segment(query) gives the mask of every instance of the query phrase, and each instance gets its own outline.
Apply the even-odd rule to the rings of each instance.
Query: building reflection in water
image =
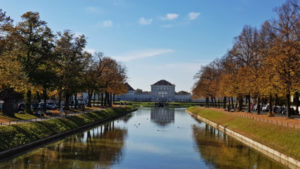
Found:
[[[160,107],[155,107],[151,109],[151,120],[160,126],[165,126],[171,123],[174,123],[175,119],[175,110],[174,108]]]
[[[239,142],[234,140],[221,132],[205,124],[205,126],[199,127],[195,125],[193,127],[193,136],[196,144],[197,150],[201,155],[201,158],[205,159],[206,166],[211,166],[208,168],[225,169],[229,169],[227,168],[234,169],[280,169],[284,168],[284,167],[276,163],[259,153],[246,146]]]
[[[23,156],[21,156],[5,164],[0,166],[1,169],[6,167],[12,169],[33,169],[37,168],[50,169],[61,169],[82,168],[87,169],[110,168],[114,164],[118,163],[122,158],[122,152],[124,145],[125,140],[127,136],[127,129],[115,127],[114,122],[110,122],[93,129],[87,131],[82,133],[71,136],[57,143],[52,144],[44,148],[38,149],[38,150]]]

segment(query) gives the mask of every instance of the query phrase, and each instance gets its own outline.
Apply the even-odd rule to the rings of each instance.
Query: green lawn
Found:
[[[15,117],[10,117],[6,115],[4,115],[1,111],[0,114],[0,121],[4,122],[21,120],[28,120],[37,118],[37,117],[31,114],[25,113],[15,113]]]
[[[300,160],[300,129],[295,129],[284,127],[262,122],[259,122],[251,119],[239,117],[231,114],[217,111],[209,109],[198,107],[191,107],[187,109],[194,114],[198,114],[203,117],[207,119],[227,127],[237,132],[253,139],[263,144],[273,148],[285,154],[293,157]]]
[[[15,116],[18,120],[28,120],[37,118],[39,118],[34,115],[26,113],[22,114],[20,113],[16,113]]]

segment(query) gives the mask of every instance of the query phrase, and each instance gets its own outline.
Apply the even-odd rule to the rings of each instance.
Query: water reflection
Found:
[[[198,122],[186,113],[184,109],[152,108],[142,108],[129,115],[118,119],[113,122],[105,124],[66,138],[62,140],[13,159],[6,162],[0,162],[0,169],[96,169],[105,168],[118,169],[122,168],[131,169],[199,169],[275,169],[284,168],[275,162],[233,140],[214,129],[202,123]]]
[[[124,145],[124,141],[127,136],[127,130],[116,127],[113,121],[104,125],[76,135],[67,138],[59,142],[37,150],[37,151],[28,154],[17,158],[9,162],[2,164],[0,164],[0,168],[7,169],[33,169],[37,168],[46,169],[70,169],[68,168],[77,169],[75,168],[89,169],[108,168],[112,165],[119,162],[122,156],[122,149]]]
[[[160,107],[155,107],[151,109],[151,121],[152,121],[161,126],[165,126],[169,124],[174,122],[175,118],[175,110],[174,108]]]
[[[119,119],[120,120],[124,121],[126,123],[134,116],[132,115],[134,114],[130,113],[124,116]]]
[[[200,127],[193,125],[193,136],[197,146],[196,146],[202,158],[204,159],[207,166],[210,166],[210,168],[225,169],[276,169],[280,169],[285,168],[272,161],[261,154],[249,148],[227,136],[215,129],[207,125]]]

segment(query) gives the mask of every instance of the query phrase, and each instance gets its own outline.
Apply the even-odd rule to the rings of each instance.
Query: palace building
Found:
[[[161,80],[151,85],[151,89],[152,101],[159,102],[164,101],[162,102],[167,102],[174,101],[175,97],[175,85],[165,80]]]
[[[191,94],[187,92],[183,91],[177,92],[175,90],[175,85],[171,83],[166,80],[160,80],[155,83],[151,85],[151,91],[149,92],[145,92],[138,90],[134,90],[128,83],[127,85],[128,89],[128,93],[116,96],[115,99],[117,101],[143,101],[164,102],[190,102],[192,101]]]

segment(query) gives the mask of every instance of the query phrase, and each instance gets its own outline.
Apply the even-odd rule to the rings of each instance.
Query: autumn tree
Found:
[[[217,97],[223,96],[230,97],[229,107],[233,107],[232,97],[237,97],[241,111],[242,101],[241,97],[246,96],[248,104],[248,111],[250,111],[250,100],[257,98],[258,112],[260,114],[260,109],[261,100],[269,99],[270,115],[273,113],[273,98],[275,95],[275,104],[279,105],[279,96],[286,101],[287,118],[291,115],[290,101],[291,95],[295,95],[294,101],[298,110],[299,103],[300,77],[300,45],[299,41],[300,37],[300,23],[299,2],[296,0],[289,0],[276,10],[278,18],[272,21],[266,21],[259,30],[250,26],[245,26],[240,35],[236,37],[232,49],[220,60],[218,68],[216,72],[221,72],[217,77],[205,72],[208,71],[213,62],[201,69],[198,77],[198,81],[194,84],[193,96],[197,98],[204,97],[210,93],[217,91]],[[218,83],[213,83],[215,81]]]
[[[261,58],[260,63],[260,77],[258,80],[259,84],[260,84],[259,88],[260,92],[264,95],[269,96],[269,106],[270,104],[269,115],[273,117],[273,97],[275,96],[276,100],[278,100],[278,92],[279,94],[278,87],[281,85],[278,81],[278,77],[273,69],[273,64],[268,60],[271,59],[270,55],[270,51],[273,45],[276,38],[276,32],[272,24],[268,21],[264,22],[264,23],[259,31],[258,50],[258,54],[259,54]],[[279,103],[274,103],[277,104]]]
[[[99,52],[98,52],[94,54],[94,56],[90,61],[88,67],[85,72],[84,77],[84,89],[87,91],[88,95],[88,107],[91,107],[91,102],[92,96],[96,94],[96,93],[100,93],[103,87],[102,85],[103,77],[103,71],[105,67],[103,64],[104,64],[103,59],[103,54]]]
[[[126,82],[127,77],[126,74],[126,68],[116,62],[114,59],[108,57],[104,57],[102,61],[103,62],[102,67],[103,65],[103,74],[102,78],[103,80],[101,84],[102,88],[103,86],[102,92],[105,94],[104,105],[112,106],[113,94],[120,94],[126,92],[127,88],[125,84]]]
[[[66,31],[58,34],[59,38],[56,42],[55,52],[58,58],[57,65],[58,63],[57,75],[59,80],[57,82],[57,87],[61,96],[62,92],[65,97],[65,106],[68,110],[69,106],[69,101],[72,94],[76,94],[80,89],[81,85],[84,82],[82,81],[84,74],[84,72],[87,67],[90,60],[91,55],[83,50],[85,49],[86,41],[84,34],[77,37],[69,31]]]
[[[53,36],[49,27],[48,27],[46,22],[40,19],[39,13],[35,12],[27,12],[22,15],[22,22],[18,23],[15,29],[15,35],[17,39],[18,46],[20,46],[20,51],[18,57],[19,62],[20,62],[22,67],[22,71],[25,73],[29,80],[29,82],[33,84],[33,87],[40,87],[41,84],[45,91],[48,86],[47,81],[41,79],[41,74],[46,73],[45,71],[49,71],[45,67],[50,62],[46,62],[53,56],[49,53],[53,47],[51,43]],[[26,92],[25,99],[26,103],[25,106],[27,112],[31,112],[32,88],[28,88]],[[47,80],[49,77],[43,77]]]
[[[274,26],[277,31],[277,35],[274,44],[270,50],[268,62],[273,65],[272,70],[275,72],[280,84],[281,92],[286,97],[287,113],[287,117],[291,116],[290,101],[291,93],[296,92],[297,86],[299,83],[299,77],[300,69],[299,65],[300,61],[300,51],[299,36],[300,31],[299,27],[300,15],[299,16],[300,7],[298,1],[289,0],[276,10],[278,15],[278,20],[276,20]]]
[[[16,40],[12,30],[14,30],[13,22],[0,8],[0,99],[4,100],[3,109],[4,113],[10,116],[14,116],[14,114],[17,110],[16,105],[17,99],[22,96],[16,92],[22,92],[24,88],[27,84],[28,80],[25,75],[22,71],[21,66],[17,59],[17,56],[19,52],[16,45]]]

